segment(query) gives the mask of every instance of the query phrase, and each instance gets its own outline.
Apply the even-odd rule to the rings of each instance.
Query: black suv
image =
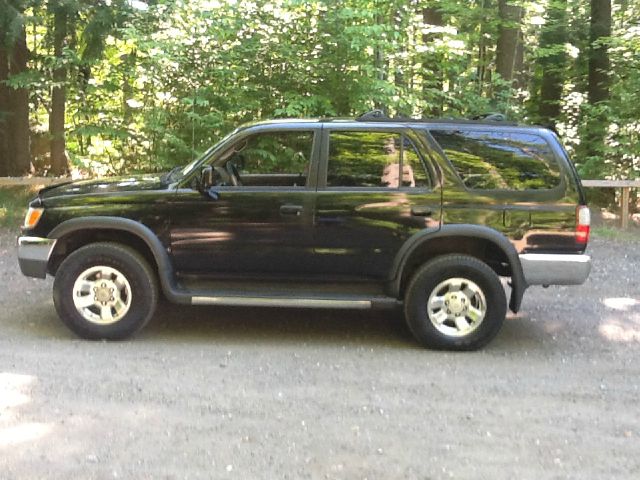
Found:
[[[160,292],[170,301],[179,304],[362,309],[402,306],[411,331],[422,345],[435,348],[470,349],[481,347],[496,335],[506,316],[507,300],[500,276],[510,279],[509,309],[517,313],[528,285],[582,284],[590,272],[590,258],[584,254],[589,234],[589,213],[578,176],[556,135],[547,129],[489,120],[473,121],[389,119],[375,112],[355,119],[275,120],[240,127],[190,164],[160,176],[137,176],[70,183],[41,190],[29,208],[18,244],[20,268],[25,275],[44,278],[48,272],[55,277],[53,292],[54,304],[63,322],[79,336],[91,339],[123,339],[143,327],[153,315]]]

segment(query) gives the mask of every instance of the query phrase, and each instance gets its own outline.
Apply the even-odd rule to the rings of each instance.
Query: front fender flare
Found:
[[[49,233],[48,238],[59,239],[72,233],[84,230],[116,230],[125,231],[134,235],[144,241],[149,248],[158,266],[158,274],[161,286],[168,299],[183,304],[181,296],[176,287],[173,265],[167,251],[158,237],[149,227],[137,221],[127,218],[107,216],[86,216],[67,220],[59,224]]]

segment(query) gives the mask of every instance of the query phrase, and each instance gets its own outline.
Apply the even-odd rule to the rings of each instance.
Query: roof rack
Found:
[[[468,119],[451,117],[447,118],[412,118],[403,116],[389,117],[382,109],[376,109],[362,114],[354,119],[357,121],[364,122],[374,122],[378,121],[382,122],[431,123],[451,123],[470,124],[487,123],[492,124],[499,123],[510,126],[518,125],[517,122],[508,121],[505,114],[494,112],[476,115]]]
[[[489,113],[481,114],[471,117],[472,120],[490,121],[499,122],[505,122],[507,119],[506,115],[500,113],[494,112]]]
[[[383,110],[379,109],[376,109],[369,111],[362,114],[354,119],[357,121],[387,120],[391,120],[384,112]]]

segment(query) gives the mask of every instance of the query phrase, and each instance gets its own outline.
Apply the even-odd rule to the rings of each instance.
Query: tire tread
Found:
[[[498,276],[487,264],[472,256],[461,254],[449,254],[436,257],[423,265],[415,271],[405,291],[404,313],[409,328],[416,339],[425,347],[435,349],[464,350],[475,350],[484,346],[496,336],[501,327],[505,317],[507,304],[502,285]],[[488,315],[491,310],[493,315],[492,319],[485,318],[477,330],[464,337],[446,337],[430,326],[430,319],[426,318],[418,318],[414,311],[421,284],[429,280],[431,276],[446,268],[458,268],[461,267],[471,268],[482,274],[492,289],[500,291],[484,292],[487,301]]]
[[[153,316],[159,298],[157,275],[144,257],[136,250],[128,246],[114,242],[96,242],[84,246],[74,251],[65,258],[58,269],[54,282],[53,294],[56,311],[65,325],[82,338],[94,340],[106,339],[111,340],[119,340],[124,339],[134,334],[146,326]],[[141,313],[142,319],[133,324],[119,321],[111,325],[103,326],[92,324],[83,319],[72,306],[67,305],[64,294],[76,279],[70,274],[88,262],[101,263],[100,258],[122,264],[128,269],[141,269],[141,276],[142,286],[137,292],[133,292],[135,301],[136,296],[142,293],[146,307],[142,304],[137,308],[147,308],[146,312]],[[124,321],[131,311],[123,317]]]

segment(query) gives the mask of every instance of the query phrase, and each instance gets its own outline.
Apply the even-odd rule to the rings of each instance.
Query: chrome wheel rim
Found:
[[[79,275],[73,287],[73,300],[75,308],[84,319],[94,324],[105,325],[116,323],[124,317],[131,306],[132,294],[131,287],[125,276],[115,268],[104,266],[95,266],[86,270]]]
[[[434,327],[442,334],[453,337],[460,337],[470,334],[479,327],[486,315],[487,307],[485,295],[477,284],[468,279],[455,277],[448,279],[438,284],[432,291],[428,299],[427,306],[428,316]]]

